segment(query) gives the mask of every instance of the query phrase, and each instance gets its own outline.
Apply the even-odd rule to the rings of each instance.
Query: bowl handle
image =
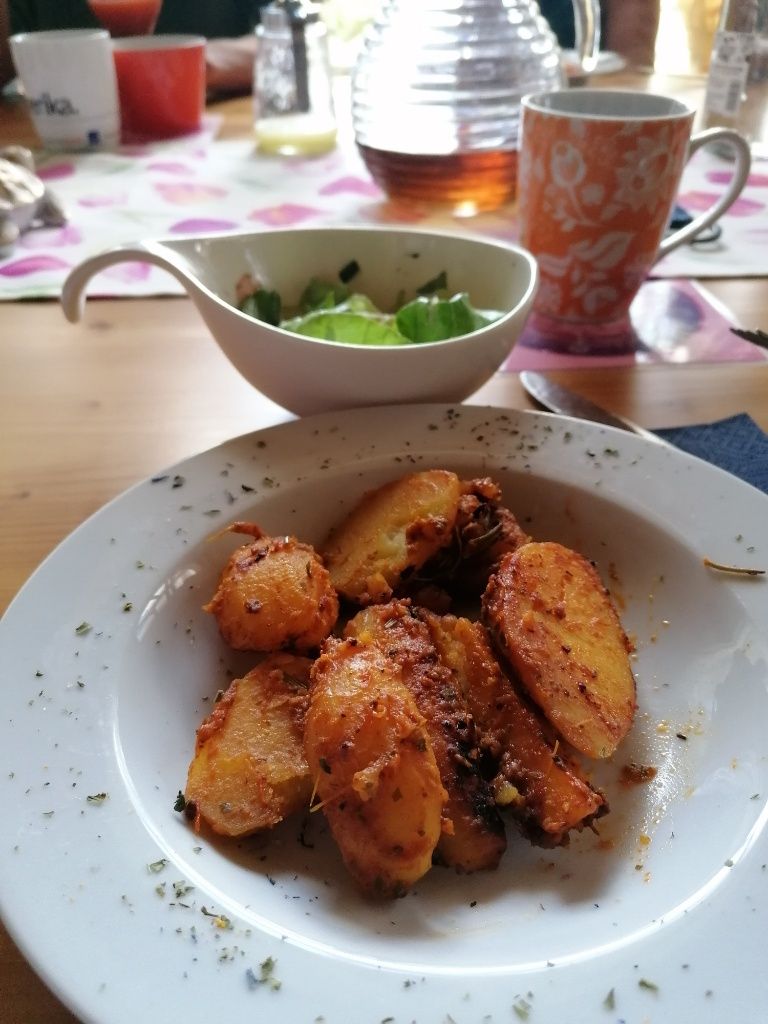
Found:
[[[154,264],[172,274],[185,288],[192,295],[200,291],[200,285],[187,261],[177,253],[161,243],[150,241],[140,241],[129,245],[119,246],[94,255],[84,260],[69,273],[62,287],[61,302],[66,319],[72,323],[78,322],[83,316],[87,284],[93,276],[108,267],[119,263],[136,261]]]

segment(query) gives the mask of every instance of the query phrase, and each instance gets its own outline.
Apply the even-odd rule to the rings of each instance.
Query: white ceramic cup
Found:
[[[88,150],[114,147],[119,142],[120,126],[118,97],[111,39],[108,32],[102,29],[73,29],[23,33],[12,36],[10,42],[14,62],[28,100],[33,121],[43,147],[54,150]]]

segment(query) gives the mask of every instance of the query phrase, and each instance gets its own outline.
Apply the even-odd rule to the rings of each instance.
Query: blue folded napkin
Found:
[[[768,494],[768,437],[747,414],[739,414],[716,422],[690,426],[660,429],[656,431],[659,436],[682,450],[724,469]]]

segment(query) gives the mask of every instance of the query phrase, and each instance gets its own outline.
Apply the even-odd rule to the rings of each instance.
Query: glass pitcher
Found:
[[[468,215],[498,207],[514,196],[521,98],[525,93],[567,86],[557,40],[535,0],[384,0],[363,41],[352,77],[352,114],[356,142],[371,176],[391,198],[447,204],[458,214]],[[598,0],[573,0],[578,58],[586,72],[596,63],[600,29]]]

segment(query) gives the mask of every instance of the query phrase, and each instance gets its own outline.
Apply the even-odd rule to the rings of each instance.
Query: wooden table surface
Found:
[[[67,325],[56,301],[18,301],[0,306],[0,522],[0,612],[42,559],[84,519],[124,489],[162,467],[234,436],[290,418],[249,386],[224,359],[189,301],[184,298],[93,300],[81,325]],[[553,376],[601,404],[650,428],[706,421],[746,411],[768,431],[768,362],[638,366],[560,371]],[[75,1019],[36,977],[0,924],[0,1020],[5,1024],[71,1024]],[[706,286],[745,326],[768,328],[768,282],[757,278],[707,281]],[[531,408],[515,374],[497,376],[470,401],[514,408]],[[0,104],[0,143],[33,141],[23,107]],[[251,130],[251,109],[249,100],[236,100],[218,106],[225,116],[224,134],[234,138]],[[660,83],[680,95],[700,95],[700,79]],[[636,85],[635,77],[617,78],[620,85]]]

